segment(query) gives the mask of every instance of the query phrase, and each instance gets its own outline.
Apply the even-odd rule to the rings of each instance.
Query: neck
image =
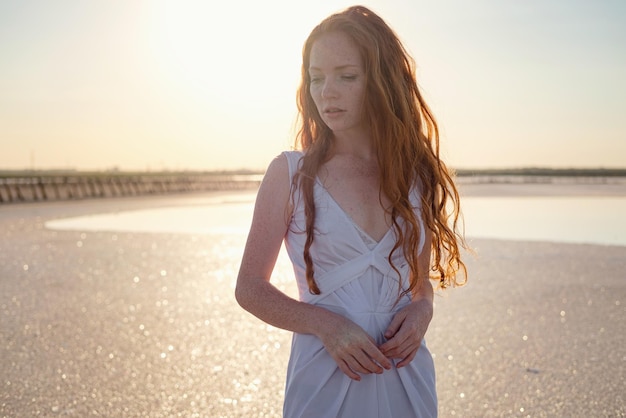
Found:
[[[360,132],[358,133],[340,133],[334,134],[333,143],[331,153],[336,154],[347,154],[368,161],[376,158],[376,153],[371,140],[368,134],[364,132]]]

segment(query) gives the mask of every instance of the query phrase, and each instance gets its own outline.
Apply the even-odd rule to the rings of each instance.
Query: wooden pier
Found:
[[[212,173],[174,174],[164,173],[146,174],[106,174],[102,173],[92,174],[84,174],[74,174],[14,175],[0,175],[0,204],[25,202],[71,200],[180,193],[227,190],[241,190],[258,188],[262,176],[258,174],[216,174]]]

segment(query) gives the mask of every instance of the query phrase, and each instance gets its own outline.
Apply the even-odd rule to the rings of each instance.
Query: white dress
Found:
[[[286,248],[294,267],[300,300],[341,314],[358,324],[380,344],[385,341],[383,334],[395,313],[411,301],[407,295],[394,307],[398,294],[398,277],[386,259],[395,242],[395,234],[392,227],[378,243],[366,235],[337,204],[318,180],[313,188],[316,210],[315,237],[310,251],[313,260],[316,279],[321,295],[310,294],[306,280],[303,250],[306,237],[304,208],[298,189],[294,195],[294,210],[285,241]],[[434,364],[430,353],[423,342],[412,362],[403,368],[386,370],[381,374],[361,375],[361,381],[355,381],[344,375],[316,335],[294,333],[287,374],[283,414],[285,418],[357,417],[361,418],[432,417],[437,416],[437,405]],[[403,289],[408,286],[408,265],[400,250],[394,253],[394,265],[402,272]],[[298,151],[284,152],[288,160],[291,179],[297,170],[302,153]],[[419,216],[420,199],[416,189],[410,198]],[[420,252],[424,243],[423,233],[420,244]]]

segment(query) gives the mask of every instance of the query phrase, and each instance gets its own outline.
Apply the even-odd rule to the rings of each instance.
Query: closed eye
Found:
[[[318,83],[322,81],[323,81],[323,77],[317,76],[310,76],[309,75],[310,83],[315,84],[313,83]]]

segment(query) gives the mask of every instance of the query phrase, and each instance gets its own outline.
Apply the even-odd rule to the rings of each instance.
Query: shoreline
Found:
[[[215,191],[256,190],[262,181],[262,174],[256,173],[244,174],[192,173],[159,173],[127,174],[115,173],[75,174],[62,175],[29,175],[0,177],[0,205],[33,202],[82,200],[87,199],[104,199],[120,197],[183,195]],[[485,196],[508,195],[558,195],[595,196],[604,195],[617,196],[626,195],[626,175],[571,175],[566,172],[556,175],[534,174],[503,174],[496,172],[492,174],[466,174],[455,177],[455,182],[462,193]]]
[[[618,181],[604,182],[595,182],[579,181],[576,179],[553,179],[556,181],[550,182],[484,182],[462,181],[456,182],[461,196],[484,197],[513,197],[517,196],[521,197],[540,196],[544,197],[551,196],[555,197],[562,196],[592,197],[607,196],[617,197],[622,196],[626,196],[626,179]]]

